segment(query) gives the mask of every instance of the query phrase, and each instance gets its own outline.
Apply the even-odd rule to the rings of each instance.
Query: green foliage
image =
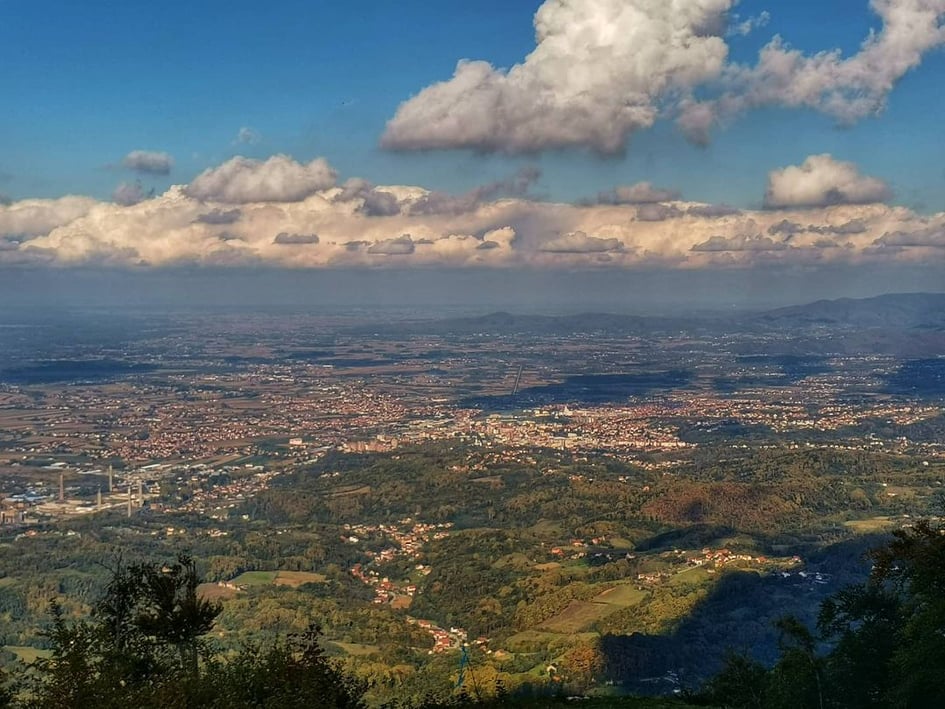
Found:
[[[334,707],[340,709],[354,709],[362,706],[360,698],[365,688],[358,681],[343,673],[328,661],[321,646],[321,632],[318,626],[312,625],[304,632],[264,648],[246,647],[228,661],[213,660],[207,665],[198,693],[201,706],[216,709],[251,707],[269,707],[281,709],[296,707]]]
[[[69,623],[58,605],[52,605],[52,625],[47,634],[52,655],[34,661],[22,701],[12,697],[10,705],[31,709],[78,709],[95,706],[104,709],[124,707],[199,707],[237,709],[244,707],[360,707],[364,687],[341,671],[327,659],[320,645],[321,630],[313,624],[301,633],[264,647],[246,646],[229,658],[218,655],[205,639],[222,609],[196,594],[200,580],[193,560],[183,555],[173,565],[117,564],[105,593],[96,605],[92,620]],[[0,693],[1,708],[6,696]]]
[[[743,657],[730,658],[722,672],[706,685],[705,698],[721,705],[734,707],[813,708],[945,707],[945,633],[945,530],[922,520],[909,528],[895,531],[891,542],[872,553],[875,565],[869,582],[846,588],[822,604],[816,636],[795,618],[785,617],[777,624],[782,636],[780,660],[769,671]]]
[[[107,639],[118,654],[117,660],[132,658],[148,666],[167,665],[169,661],[165,656],[168,650],[176,652],[178,660],[173,670],[191,674],[196,674],[202,637],[210,631],[222,609],[220,605],[200,597],[197,592],[199,581],[194,560],[182,554],[174,564],[161,566],[143,563],[126,566],[119,562],[103,597],[96,606],[94,612]]]
[[[723,670],[708,683],[705,689],[706,696],[712,701],[722,706],[734,709],[765,709],[768,680],[768,670],[760,663],[744,655],[728,654]]]

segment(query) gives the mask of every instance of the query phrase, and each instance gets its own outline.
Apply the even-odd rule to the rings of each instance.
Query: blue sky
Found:
[[[4,98],[0,121],[0,192],[16,199],[77,193],[105,199],[127,173],[110,167],[135,148],[169,152],[177,160],[169,177],[145,178],[147,187],[187,182],[199,172],[236,154],[261,157],[284,152],[302,160],[324,155],[344,177],[358,175],[383,184],[411,184],[457,192],[505,175],[524,164],[540,164],[544,174],[535,191],[552,198],[569,200],[642,179],[678,189],[688,198],[748,207],[759,204],[767,171],[802,161],[807,155],[829,152],[892,184],[898,202],[925,210],[942,210],[945,148],[940,118],[945,108],[944,55],[935,50],[891,92],[885,114],[839,130],[832,118],[809,110],[772,107],[741,115],[716,133],[705,149],[687,143],[668,119],[632,135],[626,155],[603,160],[582,148],[516,157],[477,155],[465,150],[408,154],[379,151],[378,138],[401,102],[433,82],[449,79],[459,58],[485,59],[497,66],[512,66],[534,48],[532,17],[541,2],[457,1],[278,2],[216,1],[158,3],[48,0],[1,0],[0,5],[0,93]],[[745,0],[734,10],[744,18],[770,11],[771,21],[748,36],[729,38],[732,59],[748,63],[775,33],[806,52],[836,48],[853,54],[869,29],[880,26],[864,0],[776,3]],[[261,137],[256,145],[233,144],[242,126],[252,127]]]
[[[120,282],[127,273],[187,283],[200,273],[261,274],[259,283],[293,271],[291,282],[335,291],[325,273],[386,272],[371,292],[408,292],[412,272],[446,303],[499,292],[498,283],[531,284],[507,293],[570,301],[619,289],[626,302],[693,298],[734,303],[783,301],[797,281],[797,295],[860,295],[893,290],[945,287],[945,81],[945,0],[536,0],[308,2],[0,0],[0,301],[20,283],[84,283],[78,271],[104,269]],[[218,291],[242,295],[242,286]]]

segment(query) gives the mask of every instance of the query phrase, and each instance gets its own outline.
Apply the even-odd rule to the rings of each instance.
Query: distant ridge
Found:
[[[861,299],[820,300],[809,304],[785,307],[752,314],[735,314],[725,313],[686,317],[626,315],[594,312],[560,316],[540,315],[518,315],[500,311],[480,316],[406,322],[386,325],[373,325],[361,328],[379,333],[394,331],[402,333],[465,335],[490,334],[530,334],[543,335],[585,333],[602,333],[617,334],[677,331],[729,331],[771,328],[807,328],[821,326],[864,328],[945,330],[945,293],[906,293],[884,295]]]
[[[819,300],[810,304],[780,308],[756,315],[754,320],[768,324],[788,326],[797,325],[835,325],[873,328],[912,329],[917,328],[938,330],[945,328],[945,293],[906,293],[884,295],[862,299]]]
[[[437,331],[456,334],[497,333],[521,333],[550,334],[562,332],[612,332],[616,333],[669,328],[679,329],[697,323],[695,319],[671,318],[599,313],[585,313],[561,316],[535,315],[517,315],[506,312],[496,312],[481,316],[454,318],[416,324],[422,329],[433,328]]]

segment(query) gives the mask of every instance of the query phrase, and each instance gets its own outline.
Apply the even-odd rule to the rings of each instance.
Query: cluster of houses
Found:
[[[408,622],[417,626],[431,634],[434,640],[434,645],[428,654],[437,654],[461,647],[467,642],[467,632],[461,628],[451,626],[448,630],[438,626],[430,620],[407,617]],[[480,638],[475,642],[479,645],[483,645],[489,641],[485,638]]]
[[[343,542],[358,544],[365,538],[380,535],[390,541],[391,545],[379,551],[366,550],[365,554],[371,558],[367,565],[355,564],[351,570],[351,574],[375,590],[374,604],[400,603],[402,608],[408,606],[410,601],[418,592],[416,584],[408,580],[399,582],[392,580],[371,566],[381,566],[404,556],[418,562],[424,544],[432,540],[442,539],[448,536],[452,523],[433,524],[416,522],[411,518],[405,518],[396,524],[358,525],[344,524]],[[431,572],[432,568],[419,562],[414,569],[417,575],[426,576]]]

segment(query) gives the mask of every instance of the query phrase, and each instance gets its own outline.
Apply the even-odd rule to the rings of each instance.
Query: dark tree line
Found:
[[[199,578],[192,558],[181,555],[175,563],[164,565],[150,563],[118,564],[104,593],[87,620],[69,621],[59,606],[52,606],[52,624],[47,634],[52,653],[32,664],[24,677],[7,682],[0,694],[0,706],[40,709],[196,707],[238,709],[244,707],[360,707],[363,688],[337,668],[323,653],[318,626],[264,646],[246,646],[230,656],[221,656],[208,638],[222,607],[198,595]]]
[[[896,531],[890,543],[870,553],[874,566],[868,582],[849,587],[822,603],[815,632],[789,616],[779,621],[781,655],[777,663],[770,669],[743,656],[730,656],[723,671],[709,683],[704,698],[710,703],[724,707],[779,709],[823,709],[887,707],[915,709],[945,706],[945,529],[922,520],[910,528]]]

